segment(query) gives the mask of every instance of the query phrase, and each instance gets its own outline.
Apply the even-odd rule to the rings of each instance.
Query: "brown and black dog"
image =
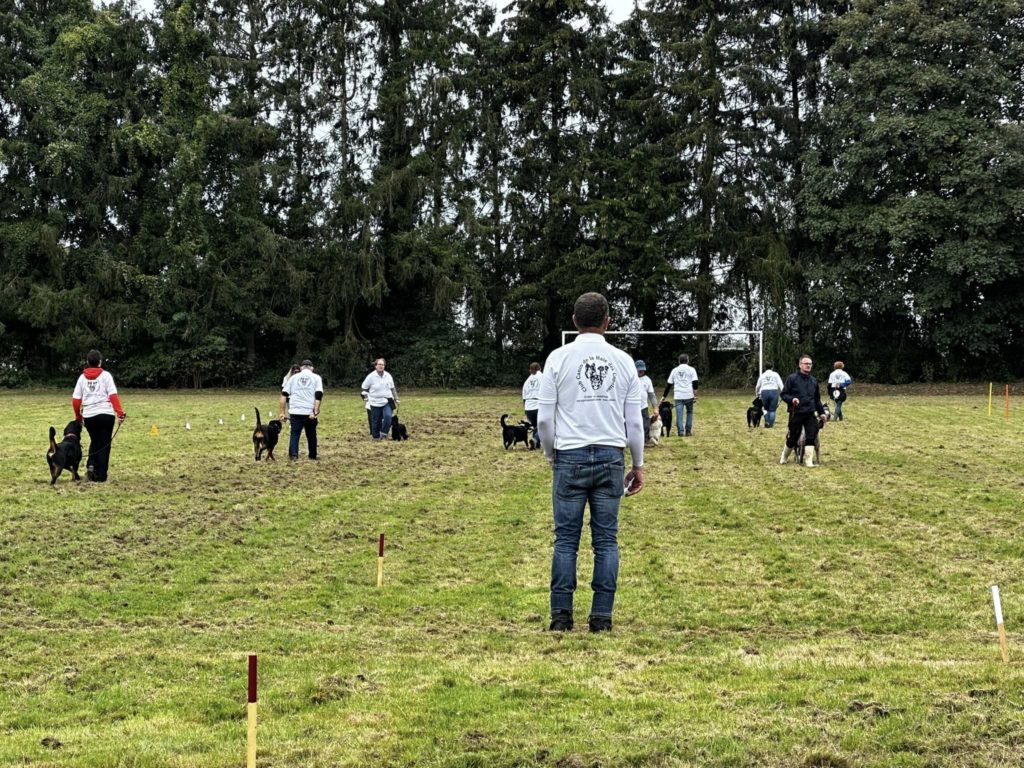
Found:
[[[278,442],[282,428],[282,422],[278,420],[271,420],[264,426],[261,421],[260,413],[258,408],[254,408],[256,415],[256,425],[252,437],[254,446],[255,460],[260,461],[264,450],[267,454],[267,460],[272,461],[276,460],[273,454],[274,449]]]
[[[78,470],[83,456],[81,445],[81,439],[82,425],[75,420],[66,425],[63,437],[60,443],[55,442],[56,430],[52,425],[49,430],[49,448],[46,454],[51,476],[51,485],[55,484],[62,471],[66,469],[72,473],[72,477],[76,482],[81,480]]]

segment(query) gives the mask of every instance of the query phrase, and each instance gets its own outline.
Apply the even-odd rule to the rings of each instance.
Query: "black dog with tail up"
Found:
[[[254,446],[255,460],[260,461],[264,451],[267,452],[267,461],[276,461],[273,452],[278,442],[282,428],[282,422],[278,420],[271,420],[264,426],[261,422],[260,411],[254,407],[256,415],[256,425],[252,437]]]
[[[56,431],[52,425],[49,430],[49,440],[50,446],[46,454],[51,476],[51,485],[54,485],[61,472],[66,469],[71,472],[75,482],[80,481],[78,469],[83,456],[81,445],[81,439],[82,425],[75,420],[66,425],[63,438],[60,443],[55,443]]]
[[[501,419],[503,438],[503,443],[506,450],[513,448],[517,443],[522,442],[526,445],[528,450],[533,450],[533,445],[528,434],[533,427],[529,422],[521,420],[518,425],[507,424],[506,421],[508,414],[502,414]]]

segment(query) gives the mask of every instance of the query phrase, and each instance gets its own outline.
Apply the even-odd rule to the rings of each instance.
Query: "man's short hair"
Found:
[[[798,365],[803,359],[807,359],[812,361],[812,357],[808,354],[804,353],[799,356],[798,361]]]
[[[374,360],[374,367],[378,362],[383,363],[386,365],[386,361],[384,357],[380,357]]]
[[[312,368],[313,366],[313,362],[309,359],[305,359],[300,363],[301,367],[308,367]]]
[[[775,367],[773,362],[768,362],[767,364],[766,362],[765,370],[771,370]]]
[[[98,350],[94,349],[88,352],[86,357],[86,361],[88,365],[95,367],[100,365],[102,361],[102,355]]]
[[[840,370],[844,369],[844,365],[843,361],[836,361],[834,364],[834,368]]]
[[[601,293],[589,292],[580,296],[575,302],[573,312],[576,328],[599,328],[609,316],[609,305],[607,300]]]
[[[529,366],[529,370],[530,374],[534,374],[542,369],[541,368],[540,364],[536,362],[532,362]]]
[[[690,359],[688,355],[689,354],[680,354],[678,360],[679,364],[688,364]]]

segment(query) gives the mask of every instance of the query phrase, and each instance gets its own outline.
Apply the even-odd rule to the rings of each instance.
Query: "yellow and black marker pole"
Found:
[[[1003,663],[1009,663],[1008,647],[1000,597],[999,587],[996,585],[992,585],[991,590],[999,643]]]
[[[382,588],[383,580],[384,556],[384,535],[382,532],[379,536],[378,557],[377,586]]]
[[[247,747],[247,768],[256,768],[256,734],[257,712],[257,658],[256,654],[249,654],[248,659],[248,701],[247,708],[248,724]]]

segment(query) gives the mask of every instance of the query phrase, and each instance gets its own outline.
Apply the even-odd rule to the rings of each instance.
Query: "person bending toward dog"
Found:
[[[102,355],[97,349],[88,351],[86,358],[87,366],[78,379],[73,394],[72,403],[76,421],[83,423],[90,439],[86,475],[89,481],[104,482],[108,479],[109,462],[115,421],[122,422],[126,417],[112,375],[102,368]]]
[[[698,377],[696,370],[689,363],[689,355],[683,354],[678,357],[679,364],[671,371],[662,397],[662,402],[666,399],[670,390],[674,389],[674,399],[676,411],[677,436],[692,436],[693,413],[697,397]],[[684,410],[685,412],[685,426],[684,423]]]
[[[299,371],[291,376],[283,386],[280,401],[280,410],[283,419],[287,408],[290,428],[289,445],[289,459],[297,460],[299,456],[299,445],[301,433],[305,430],[307,443],[309,460],[318,460],[317,425],[324,393],[322,379],[314,370],[312,360],[306,359],[301,362]]]
[[[580,334],[572,343],[554,350],[546,360],[539,402],[538,422],[542,446],[553,469],[552,498],[555,535],[550,588],[551,631],[570,631],[573,627],[573,600],[577,582],[577,558],[585,507],[589,504],[592,547],[594,551],[593,598],[588,624],[591,632],[611,631],[619,562],[617,539],[619,508],[622,496],[640,492],[644,484],[644,445],[641,412],[643,397],[634,363],[628,355],[607,343],[604,336],[609,324],[609,304],[600,293],[585,293],[575,301],[573,321]],[[632,470],[625,472],[624,449],[628,445],[632,460]]]
[[[375,360],[375,370],[368,374],[362,383],[361,390],[363,399],[367,401],[370,407],[371,436],[375,440],[386,440],[390,431],[393,412],[398,406],[399,400],[393,378],[390,373],[385,371],[386,361],[383,357]]]
[[[764,411],[765,428],[773,428],[776,420],[776,414],[780,401],[780,394],[784,384],[779,374],[774,370],[774,363],[768,363],[764,371],[758,379],[755,386],[755,397],[760,397]]]
[[[785,464],[791,454],[797,447],[803,429],[805,435],[805,446],[813,447],[819,428],[819,424],[825,420],[825,409],[820,397],[818,382],[811,374],[812,360],[809,355],[801,355],[798,364],[798,370],[787,378],[781,396],[782,400],[789,406],[789,420],[785,447],[780,458],[780,464]],[[804,457],[806,466],[813,467],[814,450],[805,450]]]
[[[834,369],[829,376],[828,381],[828,387],[829,393],[835,404],[835,416],[838,421],[843,421],[843,417],[842,406],[847,398],[847,388],[852,382],[852,377],[844,370],[845,366],[842,360],[834,362]]]
[[[539,406],[538,399],[543,376],[540,364],[536,362],[532,362],[529,367],[529,376],[522,386],[522,398],[524,402],[524,412],[529,422],[533,428],[532,443],[531,447],[535,449],[540,447],[540,441],[537,431],[537,415]]]

